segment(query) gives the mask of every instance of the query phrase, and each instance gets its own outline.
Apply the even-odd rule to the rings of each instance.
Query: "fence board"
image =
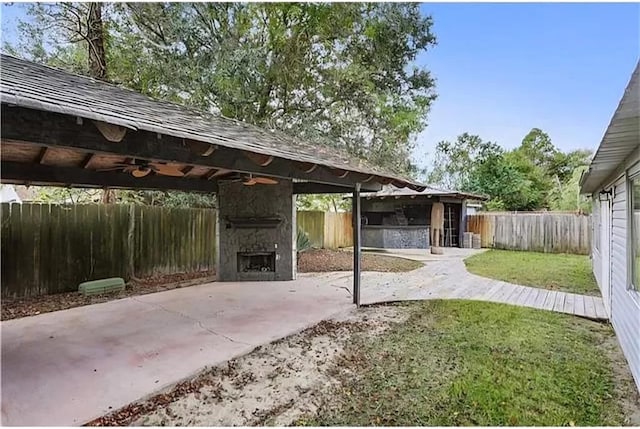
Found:
[[[208,209],[183,209],[159,207],[91,204],[83,205],[13,204],[1,204],[1,277],[3,297],[16,297],[74,291],[80,282],[102,278],[117,276],[129,279],[132,273],[138,277],[160,274],[215,269],[216,253],[216,211]],[[298,225],[308,233],[314,247],[335,248],[352,246],[353,236],[350,213],[329,213],[318,212],[297,212]]]
[[[325,225],[325,213],[321,211],[297,211],[297,224],[298,228],[307,233],[313,247],[318,248],[324,247]]]
[[[334,249],[353,246],[353,232],[351,212],[338,212],[306,211],[299,211],[297,214],[297,221],[298,227],[308,234],[313,247],[320,248]]]
[[[342,212],[338,213],[332,212],[326,212],[325,214],[324,235],[324,248],[334,249],[344,247],[348,247],[353,246],[353,234],[352,217],[351,212]]]
[[[557,212],[523,213],[489,213],[471,215],[467,216],[467,231],[480,234],[482,247],[486,247],[511,250],[520,250],[550,253],[561,253],[590,254],[591,221],[589,216],[571,213]]]
[[[42,204],[5,204],[1,204],[1,267],[2,297],[20,297],[77,290],[78,284],[84,281],[117,276],[129,279],[133,273],[137,276],[215,269],[216,253],[215,243],[216,211],[208,209],[186,209],[117,205],[80,205],[66,206]]]

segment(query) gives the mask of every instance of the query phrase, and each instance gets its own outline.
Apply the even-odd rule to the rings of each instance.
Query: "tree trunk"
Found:
[[[104,31],[102,17],[102,3],[92,3],[89,5],[88,28],[88,46],[89,70],[92,77],[101,80],[106,80],[107,75],[106,58],[104,43]]]
[[[102,18],[102,3],[90,3],[89,7],[88,22],[87,20],[88,28],[87,38],[88,40],[88,50],[89,72],[92,77],[99,80],[106,80],[107,76],[106,59],[106,55],[104,43],[104,28]],[[115,198],[114,191],[107,188],[102,190],[101,203],[108,204],[114,202]]]

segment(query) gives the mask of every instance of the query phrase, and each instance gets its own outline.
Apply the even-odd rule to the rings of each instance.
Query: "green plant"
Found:
[[[312,244],[306,232],[299,228],[298,227],[297,234],[297,239],[296,243],[297,249],[298,254],[308,250],[312,248]]]

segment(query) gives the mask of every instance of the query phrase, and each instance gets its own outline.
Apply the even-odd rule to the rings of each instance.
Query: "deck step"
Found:
[[[121,291],[125,289],[125,283],[123,279],[118,277],[109,278],[90,281],[84,282],[79,285],[78,290],[81,293],[86,296],[91,295]]]

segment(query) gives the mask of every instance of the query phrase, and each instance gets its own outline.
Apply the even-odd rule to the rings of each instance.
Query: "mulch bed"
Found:
[[[298,272],[319,272],[342,271],[351,271],[353,268],[353,252],[344,250],[314,249],[300,254],[298,265]],[[413,270],[424,266],[420,262],[402,258],[382,255],[364,253],[362,256],[362,270],[367,271],[390,272],[404,272]]]
[[[211,270],[201,272],[179,273],[144,278],[129,282],[125,290],[114,293],[85,296],[77,292],[71,292],[25,298],[3,298],[1,304],[1,320],[7,320],[67,309],[87,305],[95,304],[128,297],[163,291],[215,281],[215,272]]]
[[[163,291],[215,281],[215,271],[203,271],[202,272],[180,273],[144,278],[129,282],[124,291],[108,294],[85,296],[77,292],[72,292],[24,298],[3,298],[1,304],[1,320],[8,320],[110,301],[127,297]],[[353,252],[343,250],[313,249],[300,254],[298,265],[298,272],[315,272],[348,271],[352,270],[353,264]],[[404,272],[413,270],[423,266],[420,262],[394,257],[372,254],[363,254],[363,260],[362,267],[363,271],[394,272]]]

